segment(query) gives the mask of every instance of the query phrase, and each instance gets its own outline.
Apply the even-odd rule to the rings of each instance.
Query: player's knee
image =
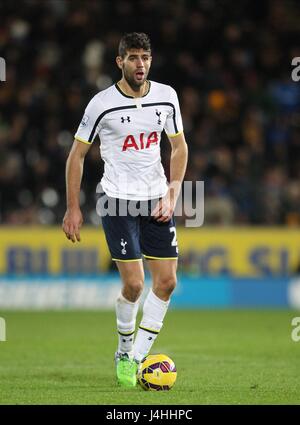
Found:
[[[143,279],[131,279],[124,282],[124,288],[123,292],[125,297],[126,298],[130,301],[134,302],[138,299],[141,294],[143,289],[144,283]]]
[[[158,291],[166,296],[170,296],[174,290],[176,286],[177,282],[176,275],[170,274],[160,279],[158,286]]]

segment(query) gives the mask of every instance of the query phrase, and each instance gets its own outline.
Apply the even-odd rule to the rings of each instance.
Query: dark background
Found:
[[[120,74],[115,64],[118,42],[123,33],[135,31],[148,33],[152,41],[153,63],[149,78],[173,86],[178,92],[190,154],[186,180],[205,180],[205,224],[235,225],[244,224],[284,225],[297,226],[300,222],[300,83],[291,81],[292,58],[300,55],[299,39],[300,7],[297,1],[206,0],[192,1],[164,1],[160,0],[130,1],[82,0],[6,1],[0,0],[0,56],[5,58],[7,66],[6,82],[0,82],[0,224],[54,224],[61,223],[65,209],[65,162],[86,105],[94,94],[119,80]],[[103,170],[97,139],[86,158],[81,199],[85,222],[96,224],[98,220],[95,210],[95,190]],[[163,162],[168,172],[169,144],[164,136],[162,143]]]

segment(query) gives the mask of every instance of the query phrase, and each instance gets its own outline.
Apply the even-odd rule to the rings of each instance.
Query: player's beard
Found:
[[[133,91],[139,91],[140,87],[145,83],[149,72],[145,71],[144,78],[140,81],[135,80],[134,75],[135,74],[130,75],[123,67],[123,74],[124,78]]]

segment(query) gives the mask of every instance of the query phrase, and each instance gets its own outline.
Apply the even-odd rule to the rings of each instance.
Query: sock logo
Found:
[[[121,252],[124,256],[127,252],[126,250],[125,247],[127,243],[128,242],[123,240],[125,239],[122,238],[120,244],[123,248],[122,248]]]

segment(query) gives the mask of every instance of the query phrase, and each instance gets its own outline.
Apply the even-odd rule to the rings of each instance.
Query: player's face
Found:
[[[152,57],[150,52],[142,49],[131,49],[126,52],[126,56],[119,62],[124,77],[130,86],[139,88],[146,80],[150,69]]]

